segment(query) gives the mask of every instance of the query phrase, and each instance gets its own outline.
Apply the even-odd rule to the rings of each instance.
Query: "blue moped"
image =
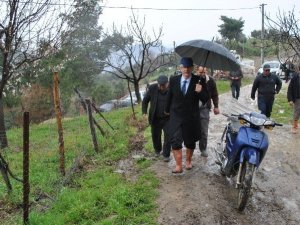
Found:
[[[244,210],[251,190],[253,175],[256,168],[258,168],[266,153],[269,145],[268,136],[263,130],[263,128],[268,129],[272,129],[276,126],[283,126],[275,121],[271,120],[264,115],[256,112],[252,112],[250,113],[244,113],[236,115],[234,114],[229,115],[223,114],[228,117],[228,122],[225,128],[220,141],[217,143],[217,147],[215,150],[217,158],[216,163],[221,166],[220,170],[222,174],[228,177],[233,177],[237,176],[236,181],[236,187],[239,191],[238,195],[237,208],[240,212]]]

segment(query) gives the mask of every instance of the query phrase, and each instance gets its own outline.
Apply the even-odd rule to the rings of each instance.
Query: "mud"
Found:
[[[272,131],[267,131],[269,136],[270,144],[268,151],[263,161],[255,175],[252,193],[245,210],[239,213],[236,208],[237,194],[237,189],[235,189],[235,178],[229,179],[219,174],[219,167],[215,162],[215,156],[213,149],[216,145],[217,140],[220,139],[222,132],[227,121],[223,115],[211,115],[209,134],[208,158],[204,158],[200,156],[199,149],[196,149],[193,158],[193,170],[184,170],[183,175],[174,175],[170,172],[175,165],[174,158],[168,163],[158,159],[151,168],[157,175],[161,182],[159,189],[159,196],[157,200],[160,214],[158,220],[158,224],[163,225],[174,225],[219,224],[225,225],[234,224],[252,224],[256,225],[267,224],[273,225],[276,224],[280,225],[284,224],[293,225],[300,224],[300,193],[299,189],[300,181],[300,133],[296,134],[290,134],[291,125],[285,125],[282,127],[277,127]],[[243,104],[257,111],[255,101],[250,100],[251,85],[241,89],[241,95],[238,101]],[[222,112],[228,110],[228,104],[231,100],[231,94],[227,93],[220,96],[220,108]]]

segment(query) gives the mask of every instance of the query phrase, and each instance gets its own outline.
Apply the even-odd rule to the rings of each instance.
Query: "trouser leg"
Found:
[[[164,157],[168,157],[170,156],[171,146],[171,142],[169,132],[170,134],[169,129],[169,121],[165,121],[163,125],[164,138],[163,151],[163,155]]]
[[[209,117],[209,109],[207,108],[205,108],[200,110],[200,134],[199,147],[200,151],[202,151],[206,150],[207,146],[208,135]]]
[[[266,106],[264,98],[260,96],[260,97],[257,98],[258,109],[262,112],[260,113],[266,115]]]
[[[298,133],[298,122],[300,114],[300,99],[296,99],[296,101],[294,103],[294,111],[293,120],[292,129],[292,133]]]
[[[151,131],[152,137],[153,147],[155,151],[155,153],[160,153],[162,149],[162,140],[161,142],[162,129],[158,124],[154,124],[152,125],[151,126]]]
[[[234,98],[236,98],[235,92],[236,90],[234,85],[231,85],[231,90],[233,99]]]
[[[296,99],[295,103],[294,104],[294,111],[293,120],[297,120],[298,122],[300,115],[300,99]]]
[[[271,115],[271,114],[274,101],[274,98],[267,98],[269,99],[265,99],[266,109],[266,114],[265,114],[269,119]]]
[[[240,95],[240,86],[236,86],[236,99],[238,99]]]

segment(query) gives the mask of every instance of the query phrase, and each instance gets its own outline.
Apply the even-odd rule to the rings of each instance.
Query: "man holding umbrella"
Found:
[[[176,166],[172,173],[183,173],[182,160],[182,143],[184,143],[186,150],[186,163],[185,168],[189,171],[192,167],[192,158],[195,147],[195,143],[199,140],[200,122],[200,117],[199,100],[204,104],[208,101],[208,94],[205,82],[202,85],[199,81],[199,77],[193,74],[192,75],[193,67],[193,60],[188,57],[182,57],[180,63],[181,75],[171,77],[169,83],[169,90],[165,112],[170,115],[170,139],[172,148],[172,152],[176,162]]]

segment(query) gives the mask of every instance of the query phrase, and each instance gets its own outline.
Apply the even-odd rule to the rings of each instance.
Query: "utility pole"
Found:
[[[267,4],[262,3],[264,4],[259,5],[261,6],[262,18],[262,22],[261,37],[261,64],[265,63],[264,62],[264,6]]]

